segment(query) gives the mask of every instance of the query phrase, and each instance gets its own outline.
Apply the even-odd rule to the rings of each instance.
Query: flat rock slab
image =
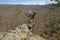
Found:
[[[33,34],[28,30],[27,25],[28,24],[24,24],[22,25],[21,25],[17,27],[16,28],[15,30],[11,30],[11,32],[0,32],[0,40],[47,40],[39,36]],[[31,33],[31,37],[30,35]]]

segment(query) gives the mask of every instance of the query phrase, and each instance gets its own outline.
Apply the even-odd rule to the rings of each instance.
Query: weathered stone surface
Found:
[[[23,24],[17,27],[16,28],[15,30],[11,30],[11,32],[0,32],[0,40],[47,40],[39,36],[35,35],[29,31],[28,27],[27,29],[27,24]]]

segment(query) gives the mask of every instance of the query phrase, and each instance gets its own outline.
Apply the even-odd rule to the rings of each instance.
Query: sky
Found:
[[[0,0],[0,4],[20,4],[31,5],[44,5],[48,3],[49,3],[50,0]]]

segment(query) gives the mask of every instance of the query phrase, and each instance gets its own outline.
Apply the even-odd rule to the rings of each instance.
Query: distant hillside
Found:
[[[59,25],[60,25],[60,8],[58,8],[52,11],[49,8],[51,7],[47,5],[0,5],[0,31],[4,32],[4,31],[8,31],[8,30],[14,29],[16,27],[19,25],[24,23],[27,23],[29,21],[29,18],[28,17],[26,17],[26,15],[24,14],[26,11],[28,11],[28,10],[33,10],[36,11],[37,14],[36,15],[34,19],[34,27],[33,27],[33,31],[32,31],[33,33],[41,36],[42,35],[45,38],[47,34],[47,36],[50,36],[48,35],[50,33],[51,29],[49,28],[52,25],[53,27],[52,28],[55,28],[55,25],[56,27],[60,27]],[[57,23],[58,26],[56,26],[54,23]],[[46,30],[46,23],[48,27],[47,27],[47,30]],[[49,33],[48,32],[47,30],[49,30]],[[55,31],[52,34],[54,33]],[[54,20],[56,20],[54,21]],[[52,23],[52,24],[51,23]],[[49,24],[49,25],[48,24]],[[51,24],[51,25],[50,25]],[[49,28],[49,29],[48,28]],[[55,29],[54,30],[55,30]]]
[[[0,20],[1,26],[0,27],[2,27],[0,30],[1,31],[3,30],[3,27],[4,27],[4,32],[7,26],[8,27],[10,25],[12,20],[18,21],[19,23],[24,23],[23,20],[25,21],[26,20],[27,20],[26,17],[24,16],[24,14],[23,14],[25,12],[29,10],[34,10],[39,12],[37,12],[37,15],[39,14],[40,15],[42,16],[44,14],[48,12],[48,9],[45,9],[44,6],[41,6],[41,5],[0,5],[0,18],[1,20]],[[15,16],[18,14],[18,11],[23,11],[23,13],[20,13],[18,17]],[[46,11],[47,10],[47,12]],[[18,20],[20,20],[18,21]],[[14,24],[14,25],[16,25]],[[15,17],[16,17],[16,18]],[[20,22],[19,21],[20,21]]]

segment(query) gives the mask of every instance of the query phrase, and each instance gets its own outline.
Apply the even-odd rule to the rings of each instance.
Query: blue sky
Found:
[[[49,0],[0,0],[0,4],[26,4],[27,5],[32,4],[36,5],[36,4],[40,5],[38,4],[43,5],[49,3]]]

